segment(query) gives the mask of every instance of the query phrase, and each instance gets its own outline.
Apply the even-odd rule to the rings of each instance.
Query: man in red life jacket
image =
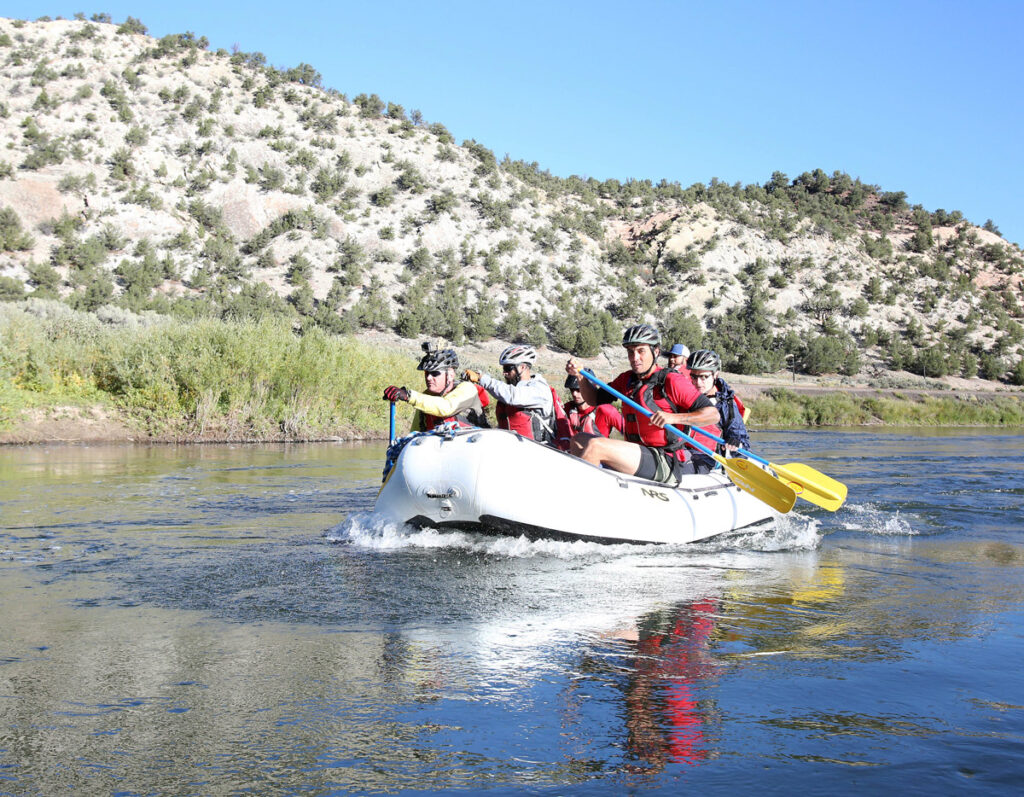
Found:
[[[709,472],[715,464],[713,460],[670,435],[664,428],[667,423],[687,433],[689,427],[694,427],[694,438],[712,448],[715,442],[699,434],[700,426],[717,435],[718,412],[711,402],[680,374],[660,368],[657,363],[661,341],[659,332],[647,323],[626,328],[623,340],[631,368],[610,381],[610,386],[648,409],[653,415],[649,419],[631,407],[623,406],[625,441],[580,434],[572,440],[570,451],[588,462],[642,478],[675,486],[682,475]],[[611,398],[606,394],[602,398],[588,380],[580,379],[584,396],[590,404],[605,403]],[[580,375],[575,363],[571,358],[565,367],[568,375]]]
[[[425,392],[420,392],[403,387],[389,386],[384,392],[384,399],[391,401],[406,401],[416,409],[412,424],[412,431],[417,432],[429,431],[439,424],[449,421],[456,421],[462,426],[488,426],[484,411],[488,396],[470,382],[460,381],[456,375],[459,365],[458,357],[453,349],[436,350],[428,341],[421,345],[425,353],[416,368],[424,372]]]
[[[570,392],[570,398],[563,406],[566,416],[568,429],[570,437],[579,433],[594,434],[604,437],[609,437],[613,429],[624,432],[624,420],[621,413],[611,404],[599,404],[595,406],[588,403],[583,396],[579,376],[568,376],[565,381],[565,386]],[[568,446],[560,447],[568,451]]]
[[[557,427],[562,408],[554,391],[542,376],[531,371],[536,359],[536,351],[531,345],[514,344],[506,348],[498,358],[503,370],[504,384],[486,374],[471,370],[465,370],[464,378],[483,387],[497,402],[495,413],[500,428],[512,430],[530,439],[556,446],[558,436]]]

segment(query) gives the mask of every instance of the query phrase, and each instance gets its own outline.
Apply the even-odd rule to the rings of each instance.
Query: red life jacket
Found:
[[[480,385],[476,383],[477,398],[473,405],[449,417],[440,417],[423,413],[423,424],[426,431],[430,431],[436,426],[453,420],[461,427],[487,427],[484,409],[489,404],[490,396]]]
[[[659,368],[644,381],[640,381],[630,372],[624,372],[611,384],[652,413],[660,410],[671,413],[689,412],[689,406],[679,408],[665,393],[665,382],[674,377],[677,385],[682,384],[684,395],[693,394],[693,401],[700,396],[696,388],[685,383],[679,374]],[[664,449],[682,460],[687,459],[686,448],[690,448],[684,440],[673,437],[663,429],[653,425],[648,418],[626,404],[622,409],[625,421],[624,436],[627,441]],[[698,442],[714,451],[715,441],[699,432],[699,428],[683,427],[680,431],[689,434]],[[705,429],[716,436],[720,433],[717,425],[708,425]],[[630,377],[625,390],[620,389],[622,377]]]
[[[534,408],[524,408],[506,404],[500,401],[497,403],[495,412],[499,428],[514,431],[526,438],[551,445],[557,445],[559,414],[565,416],[554,388],[550,388],[552,394],[554,411],[551,417],[546,417],[541,410]]]
[[[598,435],[600,433],[597,427],[595,412],[598,407],[589,405],[581,411],[574,402],[570,401],[564,404],[564,409],[567,419],[571,435],[582,433]]]
[[[747,410],[742,402],[738,396],[734,394],[734,402],[739,412],[741,418],[745,421],[747,420]]]

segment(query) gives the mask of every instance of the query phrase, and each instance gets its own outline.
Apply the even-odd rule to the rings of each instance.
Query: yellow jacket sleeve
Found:
[[[478,394],[474,384],[463,380],[444,396],[436,396],[411,390],[408,401],[411,406],[423,413],[443,418],[453,416],[459,412],[472,406],[477,399]]]

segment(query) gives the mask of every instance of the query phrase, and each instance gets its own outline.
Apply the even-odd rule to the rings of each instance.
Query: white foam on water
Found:
[[[871,503],[864,504],[846,504],[846,512],[839,522],[845,530],[865,532],[869,534],[891,536],[913,536],[920,533],[912,527],[913,515],[901,516],[899,510],[892,511],[880,509]]]
[[[611,552],[626,552],[642,550],[647,546],[627,545],[610,545],[583,541],[531,540],[523,536],[495,536],[455,531],[444,531],[428,528],[422,529],[394,522],[374,513],[366,512],[355,514],[325,533],[325,538],[333,542],[344,542],[371,549],[388,550],[407,548],[433,549],[447,548],[514,558],[527,558],[537,556],[551,556],[563,559],[572,559],[597,555],[606,556]]]
[[[823,536],[820,522],[816,519],[793,512],[783,515],[776,515],[774,526],[734,532],[692,544],[707,552],[745,550],[761,552],[771,552],[813,550],[817,548]]]
[[[328,541],[352,544],[365,548],[380,550],[446,548],[513,558],[545,556],[567,559],[616,557],[672,551],[701,553],[742,550],[770,552],[816,549],[822,537],[818,520],[794,513],[777,516],[774,527],[725,534],[705,541],[676,545],[610,544],[586,541],[532,540],[524,536],[495,536],[466,532],[418,528],[394,522],[374,512],[356,513],[324,534]]]

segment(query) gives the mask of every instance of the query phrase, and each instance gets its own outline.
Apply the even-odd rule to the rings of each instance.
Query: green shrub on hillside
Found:
[[[22,251],[30,249],[34,246],[34,238],[23,230],[20,218],[15,210],[10,207],[0,207],[0,251]]]

